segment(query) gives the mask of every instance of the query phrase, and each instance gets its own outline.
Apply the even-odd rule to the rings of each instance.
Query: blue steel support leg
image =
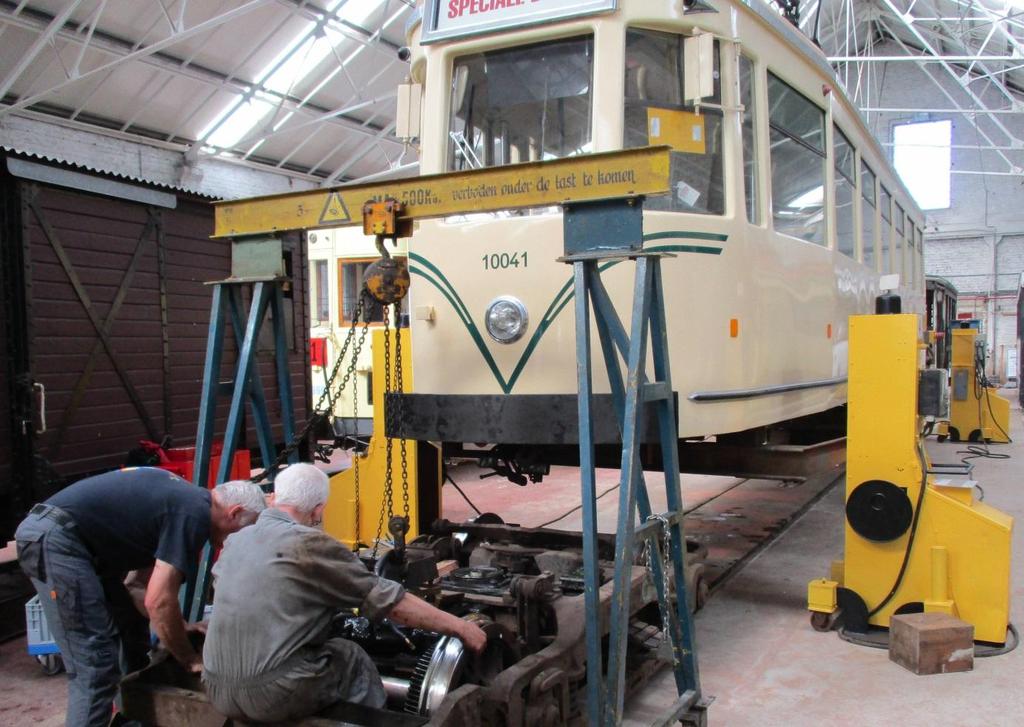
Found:
[[[259,332],[265,317],[273,285],[272,283],[257,282],[253,289],[251,306],[242,345],[239,354],[234,386],[228,415],[220,463],[216,479],[218,483],[226,481],[230,473],[233,457],[236,450],[247,396],[247,383],[252,375],[258,346]]]
[[[254,361],[253,371],[248,384],[250,405],[263,463],[273,462],[275,458],[272,430],[258,363]],[[237,350],[241,351],[243,347],[245,319],[242,314],[241,287],[237,285],[231,285],[229,299],[232,324]]]
[[[607,727],[613,727],[620,723],[624,699],[626,654],[630,608],[630,580],[633,560],[636,505],[639,435],[643,405],[641,384],[646,361],[647,338],[650,304],[650,269],[648,257],[639,257],[636,262],[636,274],[632,307],[629,355],[627,369],[625,410],[623,417],[623,436],[617,530],[614,587],[609,628],[609,646],[606,700],[603,722]]]
[[[699,675],[696,657],[692,616],[689,611],[684,568],[686,545],[681,518],[683,507],[679,477],[678,440],[673,398],[669,397],[657,402],[657,406],[668,510],[679,514],[680,518],[670,525],[669,543],[676,595],[675,623],[671,625],[674,674],[678,693],[699,689]],[[655,379],[665,383],[672,392],[664,302],[664,291],[659,260],[654,260],[651,317],[651,336]],[[669,613],[670,603],[666,603],[665,613]]]
[[[258,344],[258,335],[269,301],[268,283],[259,282],[254,285],[251,307],[234,379],[235,385],[233,390],[216,482],[221,483],[228,479],[234,454],[236,449],[248,387],[245,384],[251,375]],[[212,549],[208,542],[204,547],[198,570],[198,575],[188,616],[189,620],[196,621],[201,620],[206,602],[212,562]]]
[[[275,284],[271,300],[273,329],[274,333],[276,369],[281,409],[282,428],[285,445],[290,444],[294,438],[294,426],[295,420],[288,357],[288,352],[285,321],[285,311],[282,285]],[[298,452],[292,452],[288,460],[291,464],[298,462]]]
[[[194,484],[205,487],[209,478],[209,467],[213,441],[220,368],[223,350],[224,328],[224,284],[214,284],[213,290],[210,322],[208,332],[199,414],[194,466]]]
[[[597,551],[597,520],[596,481],[591,410],[592,400],[590,322],[588,283],[595,263],[579,261],[573,264],[575,297],[576,352],[578,387],[579,438],[583,529],[584,589],[586,624],[587,702],[587,724],[600,725],[603,697],[600,615],[599,602],[600,574]]]
[[[209,479],[209,467],[214,431],[220,368],[223,350],[224,326],[224,286],[216,283],[212,290],[211,312],[208,331],[195,451],[193,481],[196,486],[206,487]],[[180,597],[183,615],[188,618],[197,580],[196,571],[184,575],[185,579]]]

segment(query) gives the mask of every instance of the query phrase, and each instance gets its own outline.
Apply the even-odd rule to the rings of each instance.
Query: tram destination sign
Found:
[[[361,225],[363,204],[390,198],[403,203],[403,219],[416,219],[564,204],[632,196],[665,194],[670,191],[670,147],[658,146],[621,151],[585,155],[557,160],[503,166],[358,185],[352,185],[236,200],[215,203],[215,237],[236,237],[296,230]]]
[[[513,28],[562,20],[579,16],[611,11],[616,8],[617,0],[427,0],[423,21],[422,43],[430,43],[447,39],[506,30]]]

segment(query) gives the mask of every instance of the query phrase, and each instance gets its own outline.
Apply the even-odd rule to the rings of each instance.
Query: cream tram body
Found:
[[[674,253],[663,262],[673,382],[679,398],[679,437],[735,432],[815,413],[843,404],[846,398],[848,316],[871,311],[882,274],[900,272],[904,310],[920,307],[924,289],[921,258],[923,217],[836,81],[819,50],[761,1],[708,0],[715,12],[685,13],[681,1],[631,0],[601,12],[424,43],[425,23],[410,26],[413,80],[423,84],[421,174],[665,143],[673,145],[673,195],[644,204],[645,247]],[[433,398],[430,409],[444,419],[452,394],[471,397],[570,394],[576,393],[574,324],[569,266],[555,261],[562,252],[562,214],[552,210],[420,222],[410,244],[412,352],[417,394]],[[682,102],[683,37],[713,34],[716,76],[714,95],[698,108]],[[525,331],[517,341],[502,344],[487,333],[486,310],[501,295],[517,299],[526,311]],[[620,314],[628,311],[632,285],[631,265],[610,268],[604,276]],[[502,439],[502,423],[494,421],[489,442]],[[456,12],[460,0],[424,12]],[[596,392],[609,391],[598,365]],[[419,438],[445,439],[427,425]],[[497,12],[492,1],[471,6]]]
[[[365,269],[380,257],[373,238],[364,234],[360,227],[312,230],[307,237],[307,256],[310,268],[310,337],[322,350],[322,356],[314,359],[312,367],[312,393],[314,401],[320,398],[350,332]],[[373,406],[372,389],[372,337],[368,331],[362,346],[357,345],[361,329],[360,325],[332,386],[333,405],[331,423],[336,434],[367,438],[372,431]],[[383,313],[378,305],[369,310],[370,329],[381,327]],[[402,240],[394,253],[403,256],[407,254],[406,241]],[[346,386],[338,388],[351,365],[352,372]]]

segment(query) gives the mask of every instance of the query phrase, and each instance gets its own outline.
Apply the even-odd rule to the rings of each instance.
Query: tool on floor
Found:
[[[922,434],[929,416],[941,415],[945,386],[936,385],[935,378],[944,379],[944,370],[924,370],[919,316],[898,314],[852,316],[850,320],[848,419],[844,560],[833,563],[831,578],[812,580],[807,589],[813,627],[823,631],[839,625],[848,632],[864,633],[872,626],[888,627],[893,614],[941,611],[973,624],[978,641],[1004,643],[1008,634],[1012,517],[975,497],[971,465],[931,463],[924,449]]]

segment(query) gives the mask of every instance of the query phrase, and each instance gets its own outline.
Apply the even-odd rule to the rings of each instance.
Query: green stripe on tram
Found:
[[[503,392],[507,395],[511,392],[544,334],[574,297],[572,276],[555,295],[530,338],[510,376],[506,379],[501,372],[469,310],[456,289],[440,269],[420,254],[410,252],[410,272],[421,277],[435,287],[448,301],[462,322]],[[668,231],[644,234],[644,242],[669,239],[687,239],[720,242],[725,243],[729,237],[725,234],[681,231]],[[720,255],[723,251],[721,246],[687,245],[656,245],[645,248],[650,251],[676,253]],[[602,264],[599,268],[602,272],[622,262],[612,261]]]

